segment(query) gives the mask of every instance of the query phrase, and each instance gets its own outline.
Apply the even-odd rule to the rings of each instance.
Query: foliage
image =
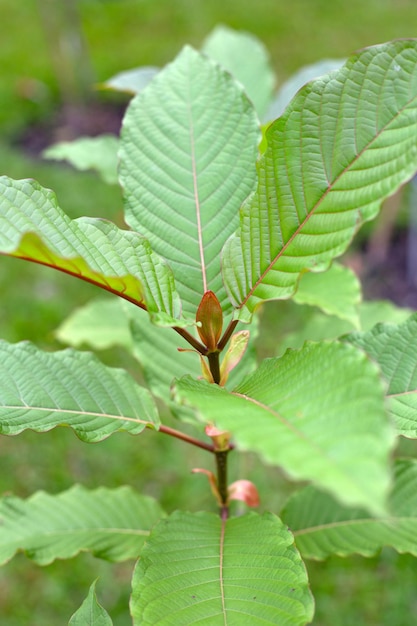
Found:
[[[0,178],[0,253],[64,271],[122,298],[124,306],[91,303],[81,324],[59,332],[75,344],[87,341],[98,349],[119,342],[143,365],[146,387],[127,372],[106,367],[94,356],[71,349],[46,354],[28,342],[13,345],[1,341],[0,433],[10,435],[29,428],[39,432],[66,425],[87,442],[99,441],[121,430],[136,435],[149,428],[205,450],[215,458],[217,472],[194,468],[206,475],[220,512],[177,512],[167,516],[155,500],[145,499],[130,489],[86,491],[79,486],[55,496],[39,493],[24,501],[7,495],[0,503],[6,530],[2,550],[6,561],[19,549],[41,564],[85,550],[112,560],[140,557],[132,581],[131,613],[135,624],[247,624],[307,625],[313,617],[313,601],[301,555],[308,559],[348,553],[372,554],[384,545],[415,554],[415,508],[408,495],[415,490],[415,461],[390,462],[397,434],[415,438],[414,418],[416,317],[398,325],[361,330],[360,287],[352,272],[332,262],[346,250],[361,224],[375,217],[382,201],[416,173],[417,41],[403,40],[368,48],[350,57],[343,66],[307,84],[295,96],[281,116],[260,133],[258,116],[264,115],[272,101],[271,72],[263,54],[240,75],[233,65],[235,45],[245,51],[249,38],[224,30],[215,32],[203,48],[214,59],[187,46],[133,98],[125,117],[119,144],[119,180],[124,196],[127,231],[98,218],[70,219],[59,206],[55,195],[34,181]],[[264,301],[289,299],[315,306],[358,329],[353,334],[331,341],[307,342],[301,347],[255,365],[256,318]],[[245,511],[259,501],[256,487],[246,478],[229,485],[226,463],[231,452],[254,451],[262,462],[282,468],[291,480],[308,480],[312,485],[295,493],[279,516]],[[93,585],[85,602],[69,623],[79,623],[87,614],[95,625],[112,621],[97,601]],[[111,157],[114,146],[86,162],[84,152],[69,149],[76,166],[95,165],[112,181]],[[166,425],[155,398],[161,399],[180,421],[178,430]],[[257,112],[245,89],[260,96]],[[108,339],[113,320],[120,321],[120,331]],[[182,425],[185,420],[194,426],[192,434]],[[243,501],[243,515],[233,500]]]

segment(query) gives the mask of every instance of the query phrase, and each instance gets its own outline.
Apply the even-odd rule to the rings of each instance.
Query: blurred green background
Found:
[[[185,42],[198,46],[218,22],[257,35],[268,47],[280,82],[301,66],[325,58],[342,58],[359,48],[387,40],[417,36],[417,3],[413,0],[290,0],[90,0],[0,0],[1,35],[0,40],[0,172],[17,178],[32,177],[56,191],[62,208],[72,217],[91,215],[120,220],[122,205],[119,190],[106,186],[90,173],[77,173],[63,165],[42,161],[38,154],[48,141],[70,137],[73,131],[93,134],[105,127],[117,131],[119,116],[128,99],[96,90],[95,85],[120,71],[141,65],[163,65],[174,57]],[[176,508],[196,509],[214,507],[202,477],[189,475],[192,466],[212,468],[206,455],[148,431],[137,438],[119,434],[95,446],[79,442],[71,432],[63,429],[44,434],[25,433],[16,438],[0,437],[0,490],[24,497],[39,489],[57,493],[77,481],[91,488],[101,485],[111,487],[127,483],[144,492],[159,497],[169,512]],[[98,575],[98,597],[112,615],[115,626],[130,624],[127,607],[132,564],[112,565],[82,554],[73,560],[39,569],[21,555],[0,570],[0,623],[9,626],[55,626],[66,623]],[[417,623],[417,560],[385,550],[377,559],[332,559],[322,564],[308,564],[317,606],[315,626],[410,626]],[[52,332],[73,309],[98,294],[93,287],[47,269],[4,258],[0,262],[0,337],[9,341],[29,339],[46,349],[59,348]],[[252,456],[232,460],[232,479],[246,477],[259,482],[263,506],[277,512],[290,488],[277,470],[264,470]],[[265,318],[263,348],[280,340],[271,322],[288,310],[284,304],[275,306]],[[122,351],[112,350],[101,355],[106,362],[127,367],[136,376],[136,364]]]

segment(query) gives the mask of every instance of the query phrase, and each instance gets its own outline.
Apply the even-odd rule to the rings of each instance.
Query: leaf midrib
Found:
[[[89,526],[84,528],[74,527],[66,527],[62,529],[46,531],[41,530],[39,533],[31,533],[27,535],[23,533],[14,541],[21,541],[22,536],[24,540],[29,540],[33,538],[44,537],[64,536],[65,537],[69,534],[73,535],[78,534],[90,533],[90,532],[106,534],[113,534],[115,533],[120,534],[144,536],[149,536],[151,531],[149,530],[134,529],[119,527],[105,527]],[[2,545],[9,546],[9,542]]]
[[[146,424],[156,425],[151,421],[143,420],[141,419],[118,415],[103,413],[72,409],[62,409],[58,407],[42,407],[23,405],[0,405],[0,409],[19,410],[27,412],[29,411],[56,412],[73,415],[82,415],[90,417],[101,417],[123,421],[131,421],[135,423],[143,424],[148,425]]]
[[[194,125],[192,110],[190,105],[191,97],[189,97],[187,102],[189,119],[190,144],[191,152],[192,175],[193,181],[193,189],[196,214],[197,230],[201,270],[203,283],[203,293],[207,292],[207,281],[205,260],[204,253],[203,233],[202,229],[198,181],[195,150]],[[189,89],[191,86],[189,83]]]
[[[219,578],[220,588],[222,606],[222,610],[224,622],[224,626],[227,626],[227,617],[225,603],[225,596],[223,575],[224,567],[224,549],[226,526],[226,520],[221,518],[220,548]]]
[[[396,524],[405,521],[413,521],[417,523],[417,515],[415,516],[387,517],[377,518],[359,518],[351,520],[345,520],[320,524],[303,529],[297,530],[291,530],[294,537],[311,534],[327,530],[347,527],[364,524]]]
[[[106,277],[104,274],[100,274],[96,272],[86,263],[92,274],[98,274],[98,276],[102,277],[102,282],[93,279],[74,271],[74,272],[59,266],[54,262],[49,263],[42,261],[16,253],[4,253],[0,252],[0,255],[5,256],[10,256],[51,268],[66,274],[82,280],[109,292],[128,301],[142,309],[147,310],[144,300],[139,300],[128,295],[122,291],[117,290],[111,287],[106,279],[111,280],[119,280],[123,283],[125,279],[129,277],[129,275],[121,276],[114,275]],[[79,260],[83,260],[82,257],[67,258],[61,257],[64,262],[66,261],[69,263]]]

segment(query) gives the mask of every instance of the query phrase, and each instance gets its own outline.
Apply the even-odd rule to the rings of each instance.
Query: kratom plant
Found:
[[[188,46],[131,101],[124,119],[119,148],[119,181],[124,192],[126,231],[102,219],[69,219],[60,208],[55,195],[32,180],[0,179],[0,253],[49,266],[98,286],[126,301],[122,308],[110,300],[86,307],[83,330],[91,328],[91,345],[103,343],[102,326],[110,316],[113,333],[141,362],[148,387],[140,385],[124,370],[108,368],[90,353],[72,349],[46,353],[29,343],[0,343],[0,433],[13,436],[28,428],[40,432],[67,425],[85,442],[97,442],[120,430],[138,436],[146,427],[200,448],[213,458],[213,471],[204,470],[215,499],[212,512],[164,512],[154,498],[142,496],[129,487],[89,491],[79,485],[57,496],[40,492],[25,500],[7,494],[0,501],[0,560],[5,563],[19,550],[41,565],[85,551],[115,561],[136,558],[130,609],[134,624],[305,625],[313,620],[313,600],[303,559],[352,554],[372,555],[384,545],[417,554],[417,463],[409,458],[391,462],[397,435],[417,438],[417,315],[400,324],[380,324],[364,332],[357,309],[359,290],[353,272],[332,261],[346,250],[362,223],[375,217],[382,202],[417,171],[417,40],[401,40],[365,49],[350,57],[342,67],[302,87],[278,120],[268,124],[261,138],[259,116],[266,114],[274,95],[263,58],[248,78],[231,76],[228,63],[210,50],[210,39],[202,54]],[[266,300],[290,299],[318,306],[359,329],[336,340],[312,342],[256,365],[253,348],[257,311]],[[291,480],[311,483],[296,491],[281,511],[259,513],[236,508],[235,499],[256,509],[260,490],[245,476],[229,485],[227,457],[252,450],[261,462],[282,468]],[[69,624],[111,624],[111,618],[96,600],[94,583],[83,604]],[[177,430],[162,423],[156,399],[162,399],[178,418]],[[194,424],[194,436],[182,423]]]

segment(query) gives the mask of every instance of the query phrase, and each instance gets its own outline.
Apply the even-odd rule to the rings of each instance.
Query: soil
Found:
[[[23,131],[16,139],[15,144],[25,152],[33,156],[38,156],[47,147],[55,143],[63,141],[71,141],[82,136],[96,136],[106,133],[119,135],[121,124],[126,107],[126,104],[103,103],[95,102],[84,105],[66,105],[54,113],[47,119],[32,124]]]
[[[417,310],[417,272],[413,257],[417,248],[416,234],[403,228],[393,232],[384,258],[375,260],[374,256],[370,253],[369,248],[365,248],[361,253],[361,264],[363,269],[359,273],[363,286],[365,297],[370,300],[381,299],[390,300],[400,306]]]

